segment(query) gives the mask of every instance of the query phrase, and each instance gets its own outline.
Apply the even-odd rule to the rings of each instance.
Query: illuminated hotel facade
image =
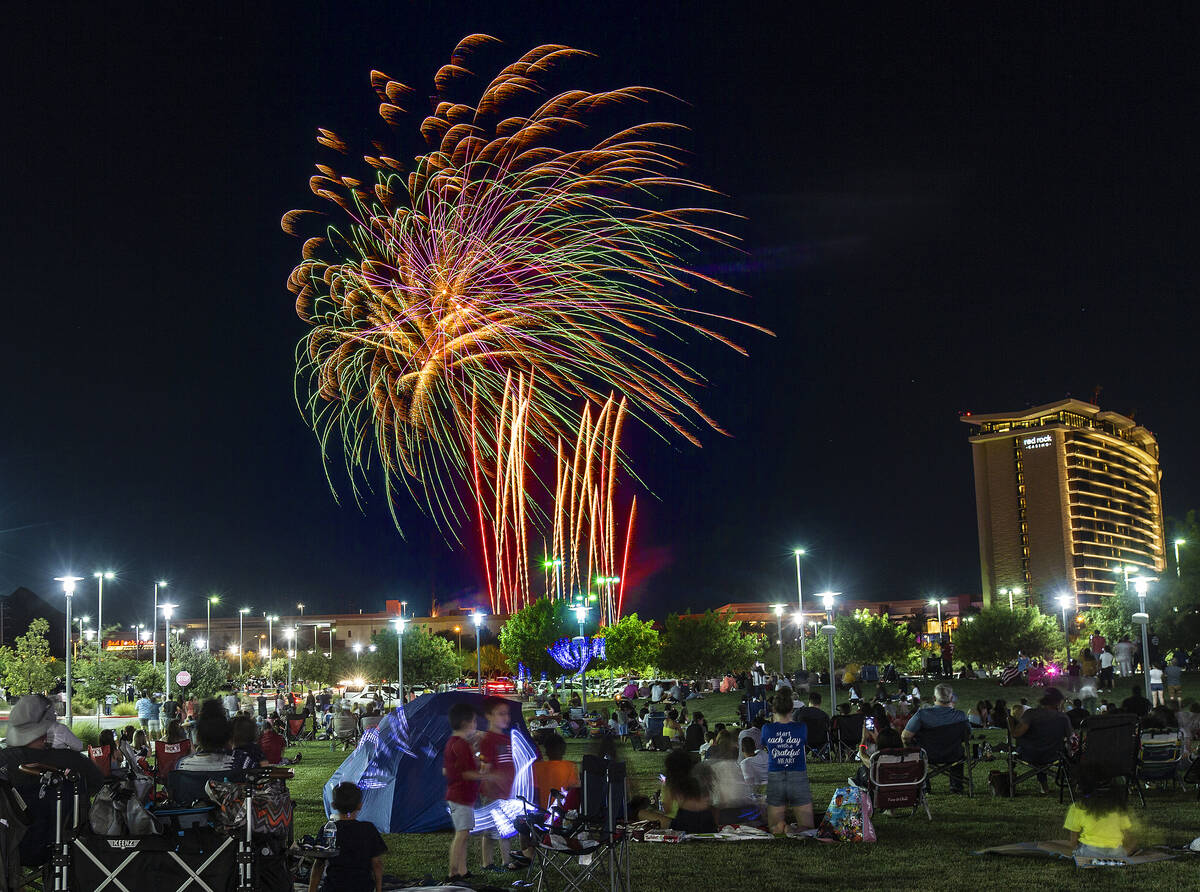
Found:
[[[1125,576],[1161,572],[1165,567],[1165,540],[1161,499],[1158,445],[1152,434],[1129,418],[1079,400],[1068,399],[1019,412],[963,416],[961,420],[977,429],[970,439],[973,453],[983,597],[985,605],[1008,603],[1008,593],[1017,588],[1021,593],[1016,600],[1055,609],[1057,595],[1073,595],[1078,606],[1093,606],[1119,590]]]

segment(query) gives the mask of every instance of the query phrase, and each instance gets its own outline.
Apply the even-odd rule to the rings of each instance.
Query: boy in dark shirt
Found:
[[[355,820],[362,804],[362,793],[354,783],[344,782],[337,785],[332,792],[331,803],[337,828],[336,844],[340,854],[326,861],[317,859],[310,877],[309,892],[365,892],[370,889],[381,892],[383,871],[382,856],[388,849],[374,824]]]
[[[446,885],[453,885],[470,877],[466,864],[467,848],[470,833],[474,828],[474,808],[480,785],[481,774],[472,741],[476,728],[476,713],[469,703],[461,702],[450,707],[448,717],[452,732],[444,750],[443,771],[447,784],[446,799],[455,833],[449,851],[449,874]]]

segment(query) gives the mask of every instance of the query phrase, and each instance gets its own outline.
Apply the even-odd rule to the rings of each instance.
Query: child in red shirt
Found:
[[[472,743],[476,728],[476,712],[469,703],[461,702],[450,707],[448,716],[452,732],[444,750],[443,773],[446,778],[446,799],[455,833],[449,850],[449,875],[445,885],[453,885],[458,881],[470,878],[466,862],[469,836],[474,827],[474,809],[482,775]]]
[[[484,705],[485,717],[488,721],[488,728],[478,745],[483,776],[481,788],[481,804],[511,798],[515,771],[512,753],[512,743],[509,731],[511,720],[508,701],[498,697],[488,697]],[[485,833],[482,838],[482,857],[485,871],[522,870],[523,866],[510,858],[510,840],[501,836],[497,829]],[[492,840],[499,841],[502,866],[493,865]]]

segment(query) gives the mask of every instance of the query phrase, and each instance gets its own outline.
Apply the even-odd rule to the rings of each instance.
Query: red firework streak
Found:
[[[538,522],[550,521],[552,550],[545,557],[544,570],[553,569],[553,585],[547,572],[547,596],[596,607],[600,624],[616,623],[622,612],[624,583],[636,515],[636,497],[632,498],[627,516],[615,507],[621,463],[619,444],[627,404],[610,396],[599,409],[589,402],[582,411],[573,451],[568,452],[561,438],[557,442],[555,484],[548,511],[541,508],[527,486],[529,471],[527,426],[535,397],[532,378],[520,375],[508,379],[490,445],[491,456],[482,461],[477,448],[472,451],[472,473],[491,610],[500,613],[513,613],[533,600],[528,542],[532,514]],[[471,424],[477,424],[477,401],[472,401]]]

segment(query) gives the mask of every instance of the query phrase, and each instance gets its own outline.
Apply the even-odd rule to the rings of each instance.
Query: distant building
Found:
[[[1166,566],[1158,445],[1152,434],[1129,418],[1073,398],[1018,412],[963,416],[961,420],[977,429],[970,439],[973,452],[982,583],[984,604],[1005,603],[1014,588],[1020,591],[1014,600],[1054,608],[1056,595],[1074,596],[1080,606],[1095,605],[1116,592],[1126,575],[1161,572]]]

